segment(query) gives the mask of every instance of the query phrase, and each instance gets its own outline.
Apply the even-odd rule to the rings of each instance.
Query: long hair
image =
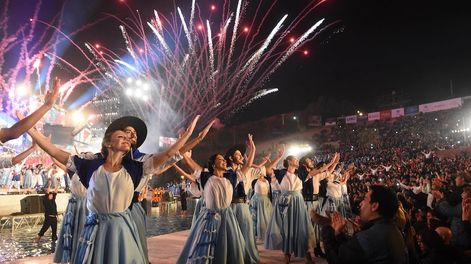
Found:
[[[215,161],[218,155],[223,156],[222,154],[217,153],[213,155],[208,159],[207,165],[208,169],[208,170],[210,173],[214,173],[214,169],[213,167],[215,163]]]

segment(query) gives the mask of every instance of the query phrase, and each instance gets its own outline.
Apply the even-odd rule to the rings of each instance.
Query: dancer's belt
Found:
[[[311,194],[313,195],[308,195],[304,196],[304,200],[307,201],[318,201],[319,195],[317,194]]]
[[[247,198],[245,197],[241,197],[237,198],[233,198],[232,200],[232,203],[245,203],[247,202]]]

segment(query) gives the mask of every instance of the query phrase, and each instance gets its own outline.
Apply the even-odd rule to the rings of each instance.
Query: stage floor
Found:
[[[156,264],[174,264],[179,254],[189,232],[189,230],[169,234],[157,236],[148,239],[149,257],[150,262]],[[261,257],[261,264],[267,264],[284,263],[283,255],[281,251],[265,250],[262,245],[258,245]],[[47,256],[33,257],[16,260],[12,262],[8,262],[6,263],[25,264],[39,264],[52,263],[52,255],[45,255]],[[293,258],[290,263],[305,263],[304,259],[298,258]],[[316,258],[314,263],[327,263],[324,259]]]

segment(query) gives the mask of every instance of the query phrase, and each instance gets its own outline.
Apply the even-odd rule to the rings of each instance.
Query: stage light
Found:
[[[79,111],[75,111],[72,116],[72,120],[76,123],[82,123],[85,119],[84,114]]]
[[[306,144],[293,144],[288,147],[287,154],[290,155],[296,155],[296,156],[304,154],[312,151],[313,149],[310,145]]]

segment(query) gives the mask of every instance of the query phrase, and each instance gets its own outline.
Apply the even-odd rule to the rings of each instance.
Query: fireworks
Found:
[[[153,18],[143,21],[139,12],[130,10],[133,18],[125,19],[110,15],[119,22],[128,57],[124,58],[106,49],[87,44],[88,49],[95,57],[108,77],[117,83],[108,91],[116,96],[127,94],[132,95],[131,103],[134,110],[149,122],[156,123],[161,126],[160,130],[175,131],[194,115],[201,114],[207,122],[217,116],[225,119],[257,99],[276,90],[262,90],[270,76],[298,49],[322,30],[323,19],[312,20],[310,27],[298,38],[294,38],[289,32],[301,32],[300,26],[322,1],[313,1],[306,5],[304,9],[291,20],[289,14],[271,14],[275,1],[267,8],[266,14],[262,10],[262,1],[253,4],[246,1],[226,1],[220,6],[212,5],[206,10],[200,10],[195,0],[188,9],[177,7],[169,18],[156,10]],[[140,87],[126,82],[127,78],[144,80],[151,88],[143,94]],[[278,22],[265,37],[262,36],[268,26],[264,24],[269,16],[279,16]],[[256,17],[245,17],[251,7],[256,10]],[[208,14],[209,18],[205,18],[202,14]]]
[[[323,30],[336,22],[325,25],[324,19],[318,18],[311,21],[316,9],[324,1],[310,1],[299,14],[274,14],[276,0],[267,4],[262,1],[227,0],[218,5],[213,4],[200,9],[196,0],[192,0],[190,7],[177,7],[169,16],[156,10],[150,18],[144,19],[138,10],[132,10],[124,0],[119,3],[129,8],[130,17],[125,19],[109,13],[104,19],[111,17],[118,21],[126,54],[122,54],[92,40],[88,43],[78,44],[73,41],[73,36],[94,25],[89,24],[71,33],[61,32],[62,12],[51,22],[45,22],[38,18],[40,3],[36,8],[28,24],[11,34],[7,35],[7,10],[2,16],[6,18],[0,22],[0,35],[3,31],[0,46],[0,89],[11,94],[20,78],[22,84],[35,83],[37,91],[44,83],[47,88],[54,67],[67,72],[69,76],[61,89],[61,102],[65,103],[77,86],[86,84],[95,88],[97,96],[103,93],[126,100],[125,105],[131,108],[129,112],[141,116],[150,126],[151,134],[153,125],[159,126],[157,131],[175,132],[197,113],[205,119],[201,123],[208,122],[216,117],[225,120],[254,101],[278,89],[263,89],[271,75],[291,56],[297,51],[309,55],[309,50],[300,48]],[[57,54],[58,45],[65,42],[81,54],[87,66],[79,68],[77,62],[71,62]],[[19,47],[21,52],[17,64],[6,69],[4,60],[11,47]],[[38,33],[37,25],[47,26],[44,33]],[[32,44],[33,36],[37,39],[40,34],[39,40]],[[278,19],[273,23],[272,18]]]
[[[78,68],[76,62],[72,62],[62,57],[59,51],[70,44],[76,45],[71,39],[76,33],[84,30],[94,24],[82,26],[74,32],[66,34],[60,30],[63,23],[64,6],[57,7],[60,12],[48,22],[42,20],[39,16],[41,9],[41,0],[35,3],[29,18],[23,17],[24,21],[17,25],[10,21],[11,14],[15,14],[15,6],[8,1],[2,2],[3,13],[0,25],[0,84],[1,98],[0,107],[2,111],[13,117],[16,110],[20,110],[25,113],[33,111],[38,107],[42,100],[42,96],[49,87],[53,75],[68,80],[62,84],[59,106],[63,105],[75,88],[80,85],[95,85],[97,78],[101,78],[99,70],[91,60],[86,67]],[[54,123],[58,122],[57,117],[63,110],[59,108],[60,112],[54,111],[46,118],[46,122]],[[21,9],[22,12],[28,11]]]

